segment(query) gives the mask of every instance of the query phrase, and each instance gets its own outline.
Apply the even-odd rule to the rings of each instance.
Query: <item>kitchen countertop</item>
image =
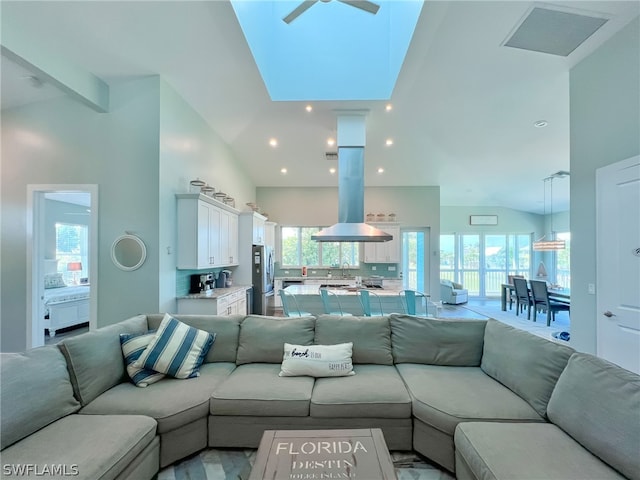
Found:
[[[319,287],[316,285],[290,285],[285,290],[296,295],[319,295]],[[399,290],[394,289],[366,288],[365,289],[380,296],[398,296]],[[348,289],[342,288],[328,288],[329,291],[338,295],[356,295],[357,290],[354,284],[353,288]]]
[[[211,290],[209,294],[189,294],[182,296],[176,298],[180,299],[193,299],[214,300],[235,293],[239,291],[245,291],[253,287],[250,285],[240,285],[238,286],[234,286],[227,288],[215,288]]]

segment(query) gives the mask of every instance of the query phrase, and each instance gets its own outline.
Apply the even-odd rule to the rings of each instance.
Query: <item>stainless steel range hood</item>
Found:
[[[326,228],[311,236],[311,239],[321,242],[383,242],[392,240],[393,236],[364,222],[364,146],[338,147],[338,174],[339,178],[338,191],[338,223]]]

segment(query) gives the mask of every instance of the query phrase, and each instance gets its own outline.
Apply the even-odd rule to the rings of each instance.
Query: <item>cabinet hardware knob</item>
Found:
[[[610,311],[606,311],[602,314],[605,316],[609,318],[616,316],[615,314],[614,314]]]

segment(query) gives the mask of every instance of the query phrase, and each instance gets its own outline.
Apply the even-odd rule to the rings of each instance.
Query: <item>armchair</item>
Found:
[[[468,290],[464,289],[463,285],[449,280],[441,279],[440,283],[441,297],[441,302],[449,304],[460,304],[468,302]]]

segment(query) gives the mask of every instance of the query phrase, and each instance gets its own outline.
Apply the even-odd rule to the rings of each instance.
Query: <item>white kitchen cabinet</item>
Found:
[[[221,210],[220,233],[220,257],[225,266],[237,265],[239,263],[238,252],[238,215],[232,212]]]
[[[252,245],[265,245],[265,231],[266,217],[263,216],[256,212],[241,212],[239,220],[240,241],[246,243],[246,239],[250,237]]]
[[[265,246],[275,247],[276,241],[276,222],[265,221]]]
[[[375,224],[371,223],[370,225],[374,226],[392,235],[393,239],[387,242],[368,242],[364,244],[364,263],[400,263],[400,247],[401,243],[400,234],[400,228],[398,224],[382,223]]]
[[[215,315],[226,316],[236,314],[246,315],[247,311],[246,298],[246,290],[240,289],[232,293],[218,297],[206,298],[191,297],[179,298],[177,301],[179,314],[203,315]]]
[[[237,265],[238,261],[237,246],[237,211],[212,198],[198,194],[178,194],[177,223],[178,232],[177,255],[177,269],[199,269]]]

